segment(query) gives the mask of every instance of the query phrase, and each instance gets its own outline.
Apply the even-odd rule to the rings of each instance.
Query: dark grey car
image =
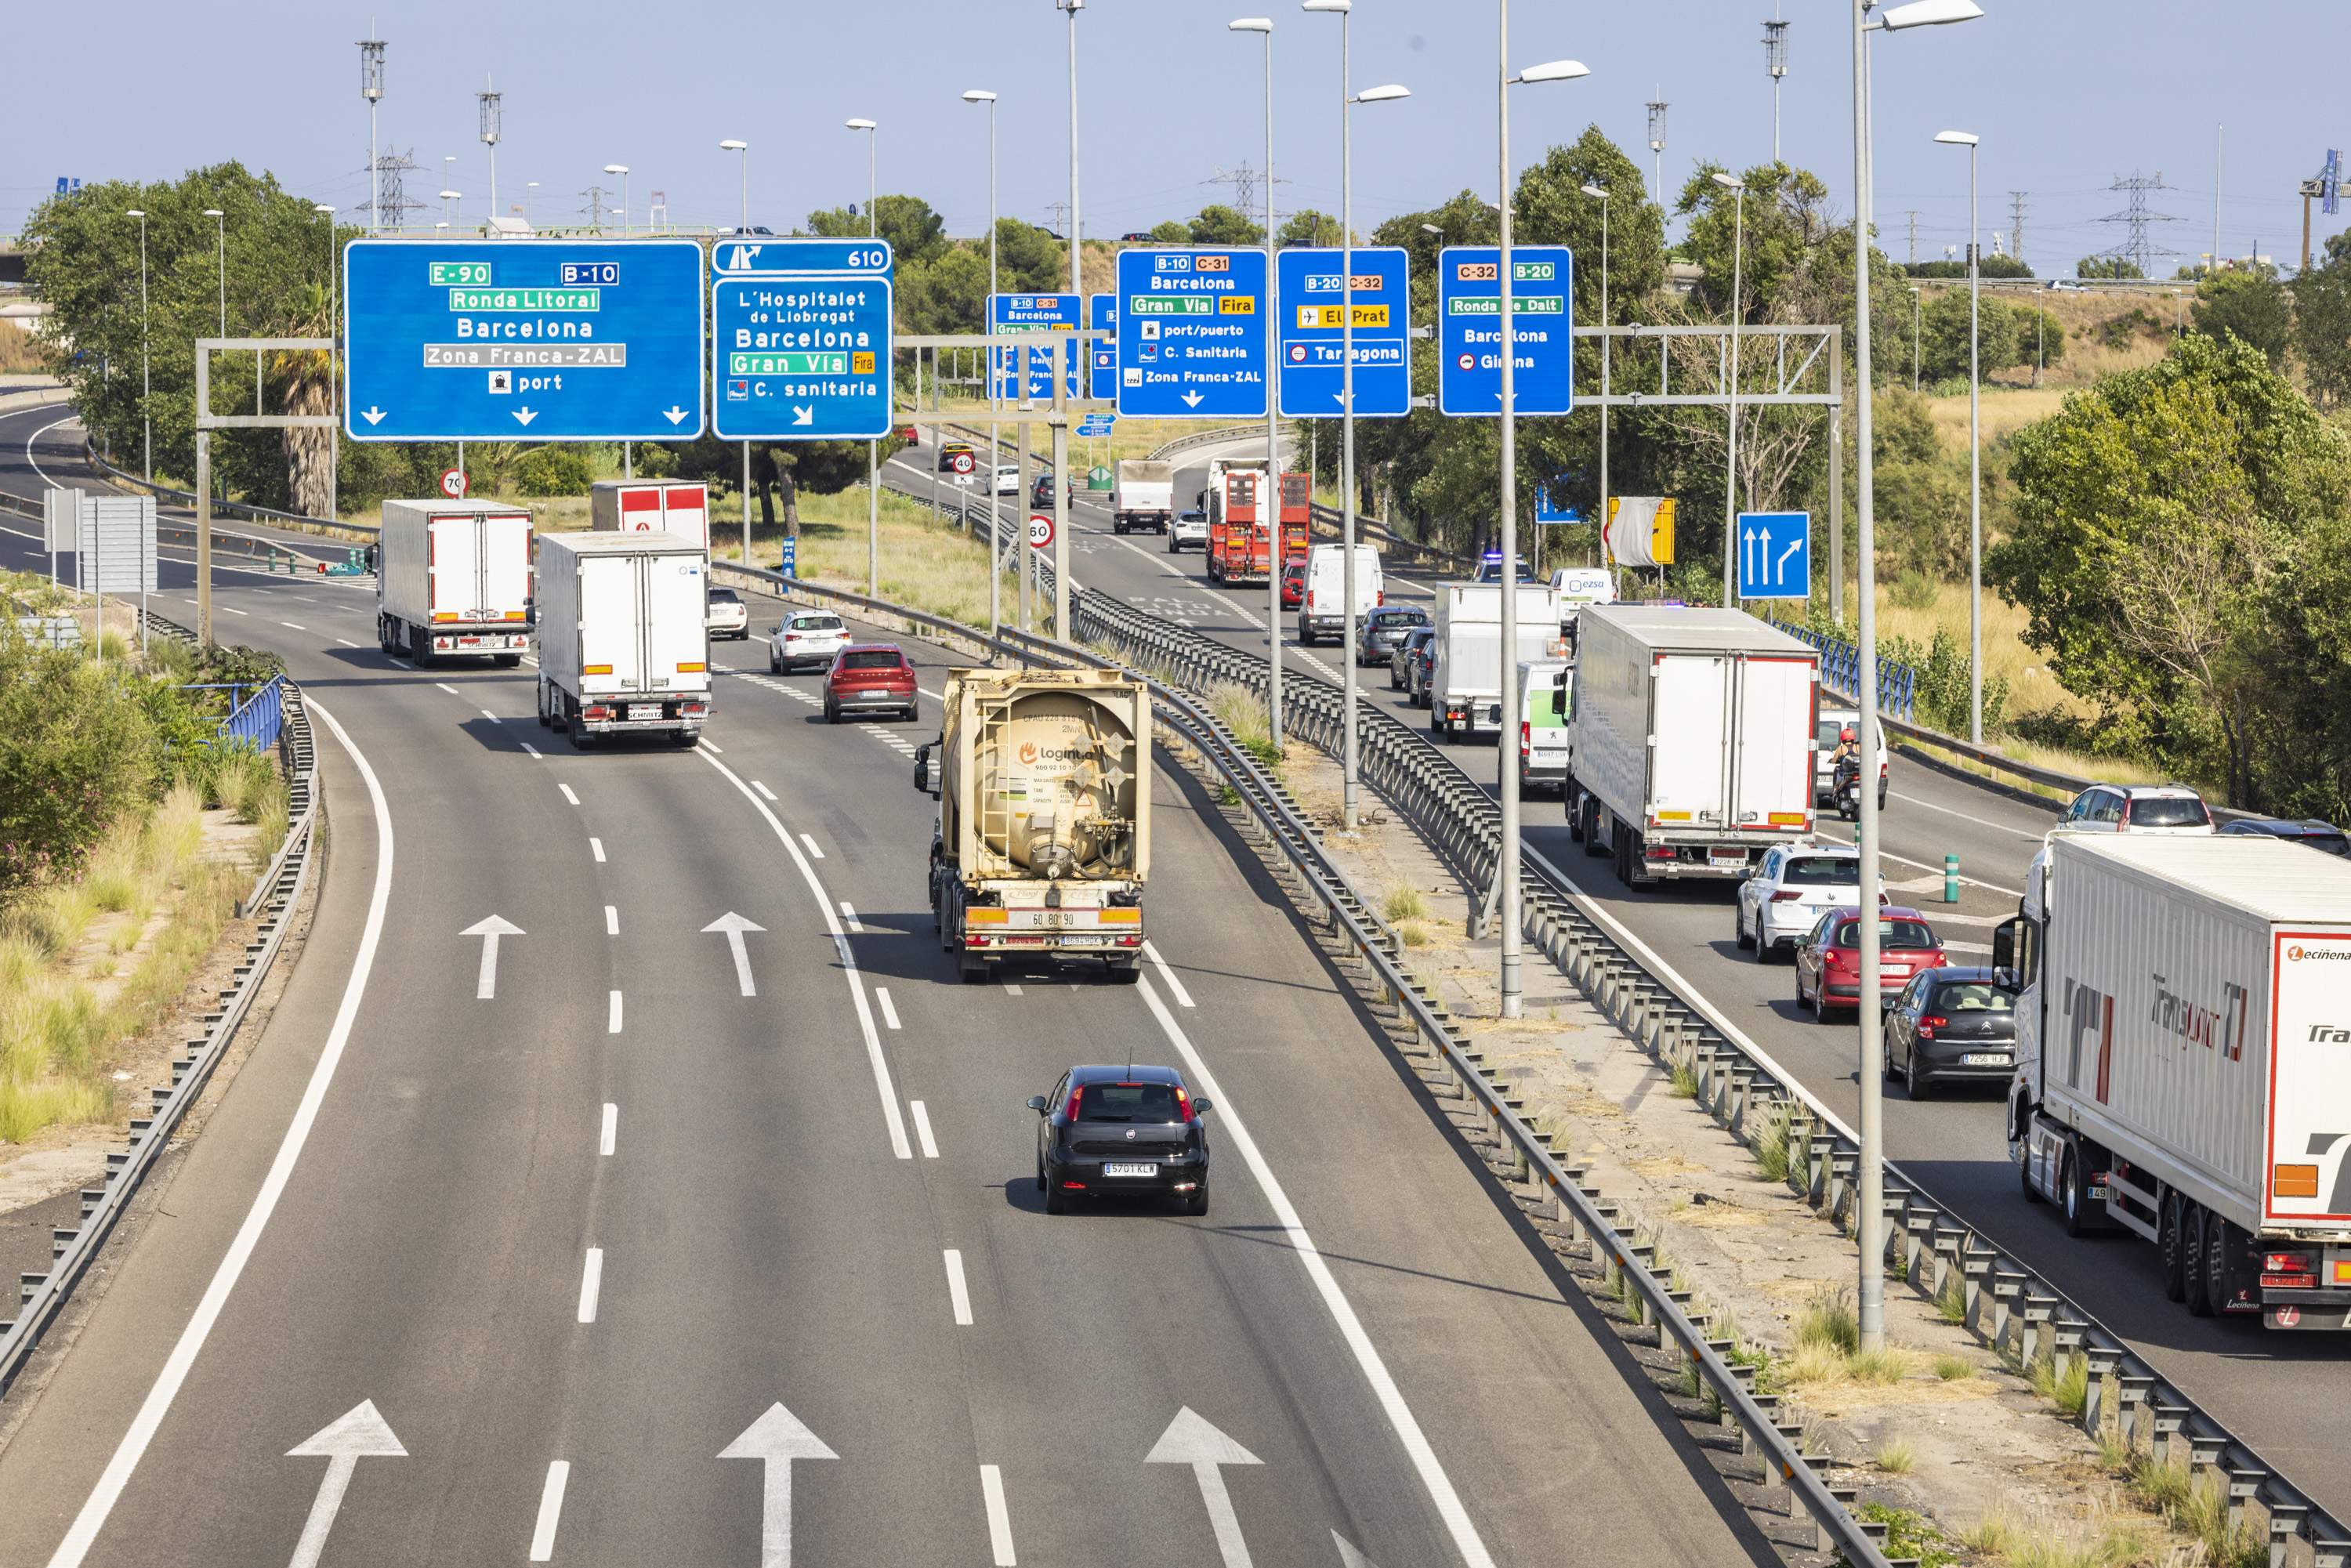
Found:
[[[1359,667],[1390,663],[1395,652],[1402,647],[1413,631],[1430,626],[1428,613],[1416,607],[1384,607],[1372,610],[1364,617],[1359,630],[1356,660]]]
[[[1888,1078],[1901,1077],[1912,1100],[1924,1099],[1933,1085],[1949,1082],[2005,1083],[2013,1072],[2016,1045],[2015,991],[2006,972],[1986,967],[1952,966],[1921,971],[1904,988],[1886,1015],[1886,1071]]]
[[[1193,1098],[1174,1068],[1129,1064],[1072,1067],[1049,1094],[1029,1098],[1028,1107],[1038,1113],[1036,1178],[1048,1214],[1061,1214],[1073,1197],[1155,1196],[1176,1199],[1187,1214],[1205,1215],[1208,1208],[1208,1147],[1203,1117],[1213,1106],[1208,1100]]]
[[[1414,701],[1418,701],[1414,675],[1414,667],[1435,635],[1434,628],[1425,625],[1409,630],[1392,651],[1389,661],[1391,690],[1414,691]]]

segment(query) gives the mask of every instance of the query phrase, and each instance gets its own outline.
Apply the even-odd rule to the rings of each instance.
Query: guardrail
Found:
[[[1640,1319],[1687,1360],[1742,1439],[1743,1452],[1761,1458],[1765,1481],[1787,1488],[1792,1506],[1813,1521],[1821,1551],[1834,1551],[1856,1568],[1892,1568],[1880,1547],[1886,1526],[1858,1520],[1802,1454],[1798,1430],[1778,1417],[1776,1398],[1756,1392],[1753,1369],[1729,1360],[1731,1343],[1689,1316],[1668,1280],[1658,1277],[1654,1248],[1637,1243],[1618,1211],[1584,1183],[1585,1167],[1563,1162],[1547,1135],[1520,1116],[1518,1101],[1489,1073],[1483,1058],[1434,1006],[1426,988],[1401,967],[1401,940],[1369,910],[1327,855],[1285,788],[1259,766],[1222,722],[1185,685],[1133,669],[1149,683],[1155,717],[1208,762],[1254,818],[1265,844],[1286,861],[1328,930],[1376,977],[1377,988],[1414,1036],[1409,1051],[1435,1057],[1480,1118],[1483,1136],[1512,1168],[1512,1179],[1551,1197],[1559,1225],[1573,1228],[1612,1287],[1623,1281],[1637,1301]],[[836,607],[898,620],[939,640],[1019,661],[1070,666],[1121,667],[1120,661],[1011,631],[995,639],[944,617],[731,562],[713,561],[714,572],[732,572],[780,595],[799,595]],[[1136,613],[1092,591],[1078,591],[1078,627],[1119,640]],[[1149,654],[1176,653],[1162,668],[1180,671],[1189,664],[1174,643],[1163,643]],[[1319,705],[1292,700],[1285,707],[1321,715]],[[1322,738],[1332,741],[1325,714]]]
[[[348,534],[369,539],[380,535],[380,528],[375,524],[315,518],[300,514],[216,498],[213,503],[214,511],[248,517],[256,521],[271,521],[299,530]],[[95,468],[118,482],[146,490],[156,496],[193,507],[199,497],[193,492],[163,486],[114,466],[100,455],[94,445],[85,443],[85,459]]]
[[[1820,632],[1796,622],[1767,618],[1767,624],[1816,649],[1821,653],[1823,684],[1849,695],[1859,691],[1860,648],[1857,643],[1834,634]],[[1907,721],[1914,719],[1917,672],[1911,665],[1880,657],[1876,664],[1879,712]]]
[[[105,1186],[82,1190],[78,1227],[52,1229],[52,1265],[43,1273],[20,1273],[20,1304],[13,1320],[0,1322],[0,1396],[5,1392],[89,1269],[131,1199],[170,1143],[172,1133],[204,1090],[247,1014],[282,945],[311,867],[319,798],[312,738],[298,689],[288,685],[286,693],[285,757],[289,778],[289,828],[283,846],[239,907],[240,917],[265,910],[259,928],[214,1009],[204,1014],[204,1030],[172,1063],[172,1082],[150,1089],[150,1114],[131,1119],[127,1150],[108,1155]],[[150,632],[193,643],[186,629],[150,613]]]
[[[1252,424],[1218,427],[1191,433],[1162,444],[1147,454],[1150,460],[1163,460],[1181,452],[1199,446],[1250,438],[1262,433],[1266,426],[1261,422]]]

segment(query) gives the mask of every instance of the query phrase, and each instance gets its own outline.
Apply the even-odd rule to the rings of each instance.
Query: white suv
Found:
[[[1209,529],[1206,512],[1198,509],[1179,511],[1167,530],[1165,547],[1167,553],[1174,553],[1187,546],[1206,550]]]
[[[1734,909],[1735,944],[1741,950],[1753,949],[1758,963],[1768,962],[1779,952],[1792,952],[1823,914],[1830,909],[1860,904],[1860,852],[1851,845],[1826,842],[1771,849],[1737,888]],[[1886,902],[1881,875],[1880,903]]]
[[[789,612],[770,634],[768,653],[769,673],[782,674],[797,668],[830,665],[834,656],[849,644],[850,638],[840,616],[831,612],[812,611]]]
[[[2210,835],[2216,831],[2208,808],[2195,790],[2183,785],[2149,786],[2105,784],[2090,787],[2076,797],[2058,821],[2057,829],[2067,831],[2157,833]]]

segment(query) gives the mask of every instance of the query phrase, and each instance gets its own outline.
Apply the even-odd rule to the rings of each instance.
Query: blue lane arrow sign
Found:
[[[1439,411],[1450,416],[1499,417],[1500,409],[1499,276],[1497,246],[1446,247],[1439,256]],[[1567,247],[1513,246],[1514,410],[1520,416],[1562,415],[1572,411],[1572,346],[1573,259]]]
[[[1090,295],[1088,326],[1100,335],[1093,340],[1087,396],[1096,401],[1113,401],[1117,393],[1116,313],[1116,294]]]
[[[1127,249],[1118,256],[1117,413],[1123,416],[1251,420],[1267,416],[1268,396],[1264,319],[1268,277],[1266,252],[1256,249]]]
[[[726,277],[713,285],[714,434],[724,440],[877,439],[891,433],[893,281],[888,275],[841,273],[828,276]]]
[[[1052,399],[1052,366],[1058,350],[1049,339],[1031,338],[1032,334],[1076,331],[1081,319],[1081,298],[1074,294],[1028,295],[1002,294],[988,296],[988,329],[990,335],[1029,341],[1025,356],[1017,347],[994,350],[993,395],[1001,401]],[[1081,395],[1081,366],[1072,364],[1070,373],[1071,395]],[[1026,361],[1025,390],[1015,361],[1025,358]]]
[[[1739,549],[1738,592],[1741,599],[1808,599],[1810,594],[1809,539],[1810,517],[1806,512],[1740,514],[1737,517]]]
[[[686,440],[701,434],[705,410],[700,350],[704,322],[701,249],[695,241],[475,240],[434,242],[360,239],[344,248],[345,421],[353,440]]]
[[[1340,249],[1289,248],[1278,253],[1280,409],[1284,417],[1332,417],[1342,412],[1343,254]],[[1408,258],[1405,249],[1391,247],[1356,247],[1352,250],[1355,413],[1360,417],[1402,417],[1410,411]]]
[[[1553,500],[1554,494],[1563,497],[1567,490],[1567,481],[1563,477],[1548,485],[1537,486],[1535,498],[1534,521],[1538,524],[1578,524],[1583,520],[1579,510],[1563,500]]]

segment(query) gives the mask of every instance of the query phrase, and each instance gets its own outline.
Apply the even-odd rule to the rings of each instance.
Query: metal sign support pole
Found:
[[[1015,520],[1015,544],[1019,553],[1018,607],[1019,630],[1025,634],[1032,631],[1032,592],[1034,551],[1029,545],[1029,517],[1032,505],[1030,497],[1030,450],[1027,422],[1016,426],[1019,509]]]
[[[742,444],[742,470],[741,504],[742,557],[746,567],[753,566],[751,529],[751,455],[750,443],[747,438]]]
[[[197,633],[200,645],[213,646],[211,554],[212,485],[210,432],[200,428],[195,432],[197,517],[196,523]],[[207,361],[199,356],[199,413],[207,407],[203,400]]]
[[[1053,348],[1055,408],[1051,428],[1053,444],[1052,461],[1056,476],[1054,508],[1054,636],[1064,643],[1072,639],[1070,621],[1069,519],[1071,476],[1069,466],[1068,377],[1075,371],[1076,337],[1063,333]]]

